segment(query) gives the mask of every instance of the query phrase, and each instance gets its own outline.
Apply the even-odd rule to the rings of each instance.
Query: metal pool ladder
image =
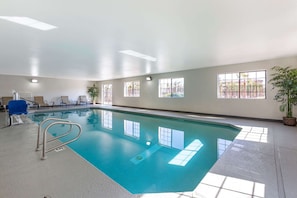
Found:
[[[42,146],[42,155],[41,159],[44,160],[48,157],[45,154],[56,149],[75,141],[78,139],[80,135],[82,130],[81,126],[77,123],[72,122],[68,120],[57,118],[47,118],[40,123],[38,128],[37,141],[36,151],[39,151],[40,149],[41,144]],[[47,131],[53,126],[59,124],[63,125],[67,125],[69,126],[69,130],[61,135],[58,136],[51,139],[47,140]],[[47,151],[46,146],[46,145],[49,141],[50,142],[57,140],[70,134],[73,130],[72,131],[73,126],[77,127],[79,131],[78,132],[77,136],[66,142],[58,144],[57,146],[50,147]],[[42,130],[42,126],[49,121],[53,121],[53,122],[47,125],[42,134],[43,135],[42,139],[42,143],[40,143],[40,135]]]

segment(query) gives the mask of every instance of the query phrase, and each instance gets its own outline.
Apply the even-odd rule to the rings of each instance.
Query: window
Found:
[[[218,88],[217,97],[220,98],[230,98],[253,99],[265,99],[266,97],[266,72],[264,71],[255,71],[251,72],[247,72],[231,73],[219,74],[218,77]]]
[[[239,74],[237,73],[228,73],[226,74],[219,74],[218,77],[218,98],[239,98]]]
[[[103,110],[101,113],[101,117],[102,127],[106,128],[107,129],[112,129],[112,113],[111,111],[107,111]]]
[[[126,120],[124,120],[124,133],[125,135],[139,139],[140,137],[140,124],[141,123],[132,121]]]
[[[111,105],[112,103],[112,84],[103,84],[102,92],[103,104],[106,104]]]
[[[189,161],[193,158],[202,147],[203,146],[202,142],[198,139],[194,139],[187,147],[179,152],[169,163],[169,164],[181,166],[186,166]]]
[[[217,146],[218,158],[221,157],[221,156],[232,142],[233,141],[218,138],[217,141]]]
[[[125,82],[124,85],[124,97],[140,97],[140,81],[132,81],[128,82]]]
[[[168,78],[166,79],[160,79],[159,82],[159,97],[162,98],[175,98],[184,97],[184,78],[176,78],[170,79],[172,78]]]
[[[173,129],[161,127],[159,127],[158,130],[158,136],[159,144],[165,146],[180,149],[180,150],[184,148],[184,131],[181,131]]]

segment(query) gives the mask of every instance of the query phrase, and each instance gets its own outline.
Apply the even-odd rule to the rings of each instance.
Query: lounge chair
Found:
[[[71,103],[68,98],[68,96],[61,96],[61,104],[64,105],[71,105]]]
[[[13,125],[14,124],[19,124],[23,123],[22,118],[21,120],[20,115],[26,114],[28,113],[27,108],[28,106],[25,100],[10,100],[8,104],[9,122],[9,126]]]
[[[13,97],[11,96],[4,96],[6,97],[2,97],[2,103],[1,103],[5,111],[6,111],[8,104],[10,100],[13,100]]]
[[[88,104],[87,97],[85,95],[81,95],[80,97],[79,95],[79,99],[77,104]]]
[[[34,103],[38,105],[38,109],[40,107],[48,107],[49,106],[44,100],[43,96],[34,96]]]

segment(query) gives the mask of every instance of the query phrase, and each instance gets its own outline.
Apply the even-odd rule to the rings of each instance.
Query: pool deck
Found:
[[[291,127],[285,126],[279,122],[265,121],[250,119],[210,116],[191,113],[182,113],[110,106],[92,105],[94,107],[115,110],[121,110],[146,114],[166,116],[185,119],[200,120],[207,122],[225,123],[234,125],[242,128],[240,133],[219,160],[215,164],[196,188],[190,192],[169,193],[134,195],[130,193],[68,148],[60,152],[49,152],[47,160],[40,160],[40,152],[35,152],[37,129],[37,125],[28,119],[24,118],[24,124],[6,127],[7,113],[0,111],[0,197],[7,198],[130,198],[247,198],[297,198],[297,127]],[[69,108],[85,108],[86,106],[79,107],[66,107]],[[49,108],[52,110],[57,108]]]

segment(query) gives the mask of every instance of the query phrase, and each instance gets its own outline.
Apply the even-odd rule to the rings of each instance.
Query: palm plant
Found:
[[[94,83],[92,87],[88,87],[88,90],[87,91],[91,97],[93,104],[95,104],[95,99],[98,95],[98,89],[95,85]]]
[[[281,112],[286,112],[286,117],[289,118],[293,118],[293,106],[297,104],[297,68],[285,67],[276,66],[271,69],[276,73],[271,74],[271,78],[272,77],[268,82],[272,84],[273,88],[273,89],[277,88],[277,92],[274,98],[277,102],[281,102],[280,109]],[[295,118],[295,122],[296,124],[296,120]]]

